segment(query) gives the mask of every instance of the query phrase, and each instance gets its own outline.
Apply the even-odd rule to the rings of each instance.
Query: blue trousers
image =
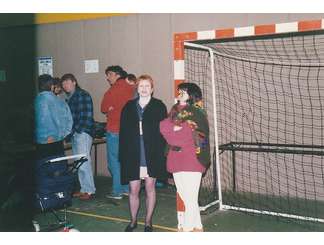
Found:
[[[108,161],[107,165],[108,169],[112,176],[113,183],[112,186],[112,194],[116,195],[120,195],[123,193],[129,192],[129,186],[127,185],[121,185],[121,181],[120,164],[118,157],[119,145],[119,134],[114,133],[110,132],[106,132],[106,136],[107,158]]]
[[[74,133],[73,137],[72,138],[72,150],[73,154],[86,154],[87,156],[88,161],[84,162],[80,167],[78,170],[78,176],[81,188],[80,191],[85,193],[94,194],[96,190],[94,182],[92,167],[91,158],[91,153],[90,155],[92,144],[92,137],[86,133],[82,132],[84,133]]]

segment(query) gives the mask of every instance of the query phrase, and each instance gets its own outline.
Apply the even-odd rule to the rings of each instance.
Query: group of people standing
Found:
[[[146,211],[144,231],[148,232],[153,231],[152,218],[156,201],[156,194],[155,185],[157,179],[167,179],[167,172],[172,173],[177,191],[185,206],[184,216],[178,222],[178,231],[203,231],[198,202],[198,195],[202,175],[210,165],[209,145],[209,128],[206,114],[202,107],[202,94],[200,89],[195,83],[183,83],[178,86],[178,101],[168,113],[165,104],[160,100],[153,97],[154,81],[150,75],[142,75],[137,78],[123,70],[121,66],[109,66],[105,71],[106,79],[110,85],[101,102],[101,112],[105,114],[107,119],[106,129],[107,165],[113,181],[111,193],[107,195],[108,198],[121,199],[125,196],[129,196],[129,205],[131,220],[125,230],[129,232],[137,229],[137,217],[140,205],[140,194],[142,179],[144,183],[146,196]],[[63,147],[63,139],[71,138],[73,154],[86,153],[88,157],[88,161],[82,165],[78,172],[81,189],[73,195],[83,200],[89,200],[93,198],[96,190],[93,177],[90,153],[92,142],[94,121],[93,116],[93,104],[90,94],[79,87],[76,78],[71,74],[64,74],[60,80],[62,87],[66,94],[66,102],[54,95],[54,80],[48,75],[43,75],[39,77],[40,92],[35,100],[36,120],[36,138],[38,145],[46,145],[59,144],[62,151]],[[52,114],[44,124],[42,113]],[[51,113],[50,103],[55,104],[54,108],[60,108],[55,113]],[[51,97],[51,102],[41,101],[44,96]],[[50,130],[48,125],[56,125],[56,130]],[[44,89],[44,79],[48,86]]]
[[[82,164],[78,170],[78,176],[81,188],[80,192],[73,193],[74,197],[78,197],[82,200],[88,200],[92,198],[96,190],[92,171],[91,154],[90,156],[94,131],[93,102],[90,94],[79,86],[77,80],[73,74],[64,74],[60,80],[60,84],[65,92],[66,102],[60,93],[56,93],[57,80],[49,75],[45,74],[38,77],[39,93],[35,99],[35,135],[38,160],[47,155],[64,155],[64,141],[71,141],[73,154],[86,154],[88,160]]]

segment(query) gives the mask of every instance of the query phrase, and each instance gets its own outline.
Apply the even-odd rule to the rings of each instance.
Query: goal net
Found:
[[[202,89],[205,107],[208,113],[210,128],[210,140],[214,164],[203,178],[200,196],[200,205],[205,207],[212,203],[219,202],[220,208],[267,214],[297,219],[324,222],[324,63],[324,32],[310,32],[296,35],[289,34],[235,39],[225,41],[219,40],[197,41],[185,44],[185,81],[197,83]]]

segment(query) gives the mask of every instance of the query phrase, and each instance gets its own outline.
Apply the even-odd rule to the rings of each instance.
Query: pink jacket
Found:
[[[160,122],[160,131],[163,136],[169,145],[181,147],[181,151],[176,151],[170,150],[167,157],[167,170],[171,173],[183,171],[194,172],[205,172],[205,167],[198,161],[196,156],[194,143],[192,134],[192,130],[186,121],[181,124],[182,129],[175,131],[173,130],[174,125],[169,118],[167,118]]]

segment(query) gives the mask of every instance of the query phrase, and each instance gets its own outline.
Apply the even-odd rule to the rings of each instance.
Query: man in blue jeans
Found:
[[[67,100],[72,114],[73,120],[73,126],[71,134],[72,146],[72,150],[73,154],[86,154],[88,160],[82,164],[78,170],[78,175],[81,188],[80,191],[73,194],[74,197],[78,197],[82,200],[88,200],[93,198],[96,190],[94,182],[91,159],[91,150],[94,131],[93,106],[92,98],[88,92],[82,89],[78,86],[76,78],[73,74],[66,74],[61,78],[63,89],[67,94],[68,100]]]
[[[110,194],[106,195],[107,198],[118,199],[122,199],[123,195],[128,195],[129,189],[128,185],[121,185],[120,174],[120,163],[118,159],[119,143],[119,135],[118,133],[106,132],[106,139],[107,143],[106,145],[108,165],[108,168],[112,176],[113,181],[112,186],[112,191]]]
[[[128,195],[129,189],[128,185],[121,185],[120,176],[120,163],[118,158],[119,144],[119,132],[121,111],[124,106],[126,102],[134,97],[135,86],[129,83],[125,80],[127,73],[122,67],[118,66],[109,66],[105,71],[106,79],[111,86],[106,92],[101,103],[101,112],[105,114],[107,119],[106,132],[108,169],[112,176],[113,181],[112,188],[112,193],[105,197],[116,199],[122,199],[123,195]]]

